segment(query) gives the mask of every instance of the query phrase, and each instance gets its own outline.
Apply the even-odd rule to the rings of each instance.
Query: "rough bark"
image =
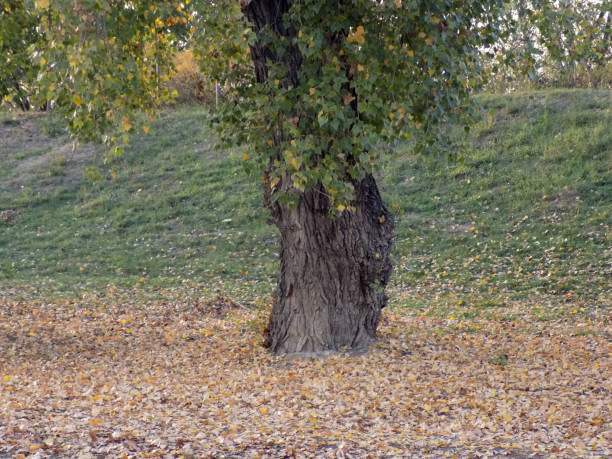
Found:
[[[336,218],[329,218],[327,198],[317,189],[304,193],[295,209],[279,208],[276,220],[281,234],[280,249],[281,270],[277,296],[269,322],[269,345],[273,353],[306,353],[332,350],[364,348],[374,342],[381,311],[387,301],[385,291],[391,272],[390,252],[393,235],[392,216],[383,204],[373,176],[367,176],[356,188],[355,212],[344,212]]]
[[[393,235],[392,216],[383,204],[374,178],[368,174],[362,181],[353,183],[355,190],[354,212],[346,211],[331,219],[328,195],[321,186],[300,193],[293,188],[289,177],[283,178],[279,186],[284,192],[299,195],[297,206],[281,205],[270,200],[270,188],[267,181],[264,187],[265,201],[280,232],[280,278],[275,302],[267,330],[266,343],[274,354],[311,353],[344,349],[366,348],[374,341],[381,312],[387,301],[385,291],[391,272],[390,252]],[[290,9],[290,0],[242,0],[243,11],[257,34],[265,25],[280,36],[293,36],[298,32],[283,23],[283,15]],[[264,83],[268,77],[268,66],[272,63],[283,62],[289,70],[284,85],[298,86],[302,57],[297,47],[280,57],[261,43],[257,42],[250,47],[257,81]],[[282,140],[282,133],[272,133],[273,141]],[[350,105],[357,111],[356,98]]]

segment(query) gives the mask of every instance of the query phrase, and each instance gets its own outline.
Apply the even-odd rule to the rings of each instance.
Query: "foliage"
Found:
[[[40,42],[42,38],[36,28],[40,18],[34,9],[32,1],[12,0],[5,0],[0,8],[0,54],[2,58],[2,64],[0,68],[0,103],[5,102],[25,110],[30,109],[30,98],[32,94],[32,83],[38,70],[31,60],[29,53],[30,45]]]
[[[171,92],[176,90],[176,96],[172,103],[185,104],[204,103],[210,105],[215,103],[215,90],[214,83],[209,82],[205,75],[201,71],[194,55],[193,49],[186,49],[179,52],[176,57],[174,63],[176,70],[169,82]]]
[[[261,173],[273,199],[297,194],[320,183],[334,206],[341,210],[350,205],[353,194],[353,183],[377,168],[391,141],[416,135],[415,148],[425,152],[453,152],[444,128],[451,119],[469,119],[473,112],[468,95],[482,84],[478,46],[492,44],[498,28],[500,2],[374,2],[358,0],[347,2],[310,1],[294,2],[282,21],[283,34],[267,26],[255,26],[256,36],[237,19],[241,13],[234,2],[222,3],[226,7],[200,15],[207,21],[196,41],[204,52],[203,62],[212,76],[224,82],[237,95],[229,99],[233,102],[220,117],[225,139],[231,134],[236,145],[249,145],[244,161]],[[269,58],[246,77],[243,70],[247,45]]]
[[[39,14],[47,40],[34,48],[33,64],[43,69],[38,79],[41,100],[52,99],[61,115],[67,116],[71,132],[80,139],[105,141],[119,154],[140,123],[146,132],[150,126],[132,113],[143,108],[152,120],[155,109],[172,98],[167,83],[174,69],[176,51],[190,45],[209,80],[221,82],[229,97],[217,120],[224,142],[244,147],[245,165],[265,181],[266,200],[294,201],[300,193],[319,184],[337,211],[351,207],[354,181],[377,169],[397,138],[413,138],[414,151],[453,155],[457,148],[446,129],[450,121],[473,122],[475,112],[470,95],[485,83],[484,74],[516,71],[558,62],[562,69],[541,70],[537,76],[566,75],[575,80],[581,72],[599,69],[609,58],[607,34],[608,15],[602,3],[536,1],[509,4],[502,0],[456,2],[348,0],[344,2],[309,0],[291,2],[286,12],[279,3],[277,24],[251,24],[245,17],[255,4],[250,1],[188,2],[135,1],[125,8],[122,2],[100,0],[64,1],[37,2],[38,12],[25,8],[27,14]],[[193,68],[181,70],[182,86],[204,85]],[[534,61],[532,50],[546,50],[546,61]],[[174,79],[173,94],[178,96],[180,79]],[[492,53],[494,65],[482,57]],[[252,58],[263,53],[255,68]],[[120,136],[108,133],[118,127]]]
[[[565,1],[538,0],[529,2],[511,2],[508,7],[511,15],[516,18],[517,26],[512,26],[509,34],[494,46],[495,53],[489,65],[495,68],[489,87],[496,89],[524,89],[528,87],[593,87],[610,88],[612,84],[610,33],[612,14],[606,2],[596,1]],[[520,73],[513,66],[503,65],[509,52],[514,54],[528,73],[529,77]]]
[[[138,123],[131,112],[144,108],[152,118],[154,109],[170,98],[165,82],[172,72],[175,51],[194,41],[207,75],[223,84],[230,93],[228,110],[220,117],[224,130],[239,144],[248,146],[244,161],[253,169],[264,173],[272,199],[297,193],[321,183],[332,202],[339,210],[351,205],[353,182],[379,166],[385,143],[400,136],[418,136],[416,147],[426,152],[453,152],[444,128],[451,119],[469,120],[473,113],[468,94],[483,84],[478,47],[491,45],[500,32],[502,0],[439,3],[422,1],[371,2],[363,0],[336,3],[311,0],[294,2],[282,19],[286,37],[269,28],[253,31],[243,17],[251,3],[234,1],[179,3],[136,1],[125,7],[123,2],[101,0],[63,1],[37,3],[47,41],[33,51],[34,64],[42,69],[38,82],[42,99],[52,99],[59,113],[67,117],[72,134],[84,140],[103,140],[119,153]],[[267,49],[275,56],[264,62],[265,74],[253,72],[249,48]],[[297,56],[300,64],[291,71],[283,61],[289,55]],[[108,132],[113,126],[122,131],[119,140]]]
[[[131,116],[134,111],[145,110],[152,121],[154,110],[170,98],[166,82],[172,70],[172,60],[179,40],[174,30],[187,22],[182,4],[157,1],[132,1],[127,7],[124,2],[100,0],[85,0],[77,2],[61,0],[52,2],[38,2],[38,7],[46,11],[42,18],[41,26],[45,31],[47,39],[44,46],[35,48],[32,55],[35,63],[43,69],[37,80],[42,98],[53,100],[55,112],[66,118],[71,132],[80,139],[101,141],[112,146],[115,153],[120,154],[128,140],[128,135],[136,131],[135,123]],[[108,135],[110,127],[120,128],[120,138]],[[149,126],[145,123],[141,128],[146,132]]]

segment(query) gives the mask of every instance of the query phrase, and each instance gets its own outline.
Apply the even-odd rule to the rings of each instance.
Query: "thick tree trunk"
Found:
[[[368,175],[356,188],[355,212],[344,212],[336,218],[330,218],[326,196],[317,189],[306,192],[295,209],[278,208],[276,218],[281,234],[280,260],[281,270],[277,296],[270,319],[268,343],[273,353],[302,353],[367,347],[374,341],[381,312],[387,301],[385,291],[391,272],[390,252],[393,235],[392,216],[383,204],[374,178]]]

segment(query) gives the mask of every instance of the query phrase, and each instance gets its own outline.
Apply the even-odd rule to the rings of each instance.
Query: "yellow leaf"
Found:
[[[269,411],[268,407],[263,406],[259,408],[259,412],[263,415],[266,415]]]
[[[249,155],[246,153],[244,153],[243,156],[243,160],[246,161],[249,159]]]
[[[314,95],[316,91],[317,90],[313,87],[312,86],[309,90],[309,94],[312,95]]]
[[[364,27],[360,25],[356,28],[355,37],[357,42],[362,43],[365,41],[364,36]]]
[[[395,49],[394,48],[394,46],[390,44],[389,46],[388,44],[388,49],[391,50]]]
[[[126,116],[125,115],[122,119],[122,127],[125,132],[129,131],[132,127],[132,126],[129,121],[129,118]]]
[[[280,84],[280,80],[279,79],[275,79],[274,82],[275,86],[278,86]]]
[[[414,51],[411,49],[407,51],[407,53],[410,57],[414,57]]]
[[[150,127],[148,125],[144,125],[142,128],[145,134],[148,134]]]
[[[267,145],[271,147],[273,146],[273,142],[272,140],[268,140],[267,144],[269,144]]]
[[[340,204],[337,207],[337,209],[341,212],[345,210],[347,208],[344,205]]]
[[[291,140],[290,144],[295,147],[296,146],[296,142],[293,138],[293,140]]]
[[[35,3],[36,7],[40,9],[45,9],[49,7],[49,0],[36,0]]]
[[[389,113],[388,115],[389,119],[393,120],[395,117],[394,113]]]
[[[378,219],[380,223],[381,223],[385,222],[386,218],[384,215],[383,216],[379,216]]]
[[[364,70],[366,68],[363,65],[359,64],[357,66],[358,71],[360,71],[360,72]]]
[[[81,97],[77,95],[74,95],[72,101],[73,99],[73,103],[78,107],[79,107],[82,105],[83,101]]]
[[[271,188],[273,188],[279,183],[280,179],[279,177],[274,177],[270,180],[270,184]]]
[[[362,43],[365,41],[364,34],[365,30],[363,26],[362,27],[361,25],[356,28],[354,32],[347,37],[348,42],[352,42],[354,41],[358,43]]]
[[[295,158],[291,158],[290,162],[292,166],[296,169],[300,168],[299,167],[299,166]]]

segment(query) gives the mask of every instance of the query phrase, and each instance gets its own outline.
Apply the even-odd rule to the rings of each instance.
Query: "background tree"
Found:
[[[612,18],[609,2],[595,1],[567,1],[535,0],[537,1],[512,1],[507,4],[508,13],[515,21],[510,23],[508,33],[494,45],[490,65],[493,70],[493,77],[489,87],[495,90],[518,89],[529,87],[592,87],[609,88],[612,84],[610,29]]]
[[[491,49],[508,30],[509,16],[504,1],[356,0],[333,1],[313,0],[227,0],[175,3],[161,1],[61,0],[54,2],[44,25],[48,43],[33,54],[35,63],[43,69],[38,79],[44,95],[53,99],[76,137],[107,141],[118,155],[137,125],[136,109],[152,114],[169,96],[164,82],[171,73],[174,52],[182,43],[175,26],[189,22],[204,70],[228,90],[227,104],[215,118],[223,141],[244,148],[244,164],[262,179],[264,202],[280,234],[280,276],[274,307],[270,318],[267,343],[275,353],[324,351],[367,346],[374,340],[381,310],[386,304],[385,288],[391,273],[390,251],[393,237],[393,217],[383,203],[373,176],[384,155],[392,153],[397,140],[410,141],[418,153],[454,153],[448,133],[450,123],[463,122],[467,128],[476,111],[469,96],[485,83],[482,52]]]
[[[538,44],[545,50],[541,74],[542,78],[557,86],[575,87],[580,86],[598,86],[612,83],[608,75],[608,81],[597,81],[605,67],[610,72],[609,62],[612,55],[612,48],[610,44],[610,29],[612,12],[609,2],[578,0],[562,0],[557,2],[545,1],[538,4],[533,17],[538,33]]]

